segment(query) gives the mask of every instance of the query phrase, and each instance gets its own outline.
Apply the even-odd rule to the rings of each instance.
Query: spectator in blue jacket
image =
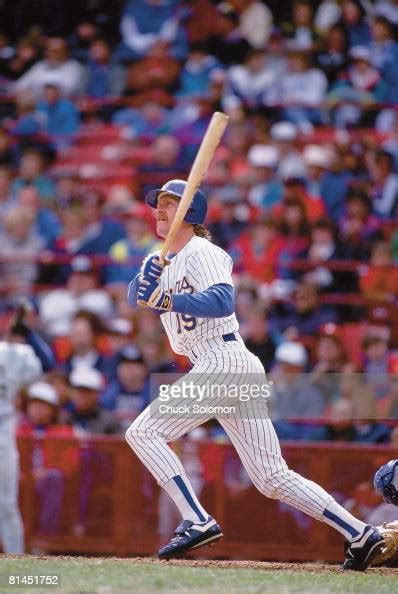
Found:
[[[371,55],[374,66],[378,68],[387,87],[385,101],[395,103],[397,103],[398,79],[398,45],[394,38],[393,28],[391,24],[385,17],[378,16],[373,19],[371,24],[372,40],[370,44]]]
[[[283,336],[284,339],[294,340],[299,336],[312,336],[319,332],[326,323],[336,323],[338,319],[337,313],[335,307],[320,303],[318,291],[314,286],[303,283],[297,287],[294,297],[293,303],[286,303],[276,304],[270,312],[269,317],[270,328],[272,332],[272,336],[278,343]]]
[[[94,98],[103,98],[109,96],[120,96],[123,90],[125,79],[125,70],[118,64],[112,61],[110,47],[107,41],[103,39],[95,39],[90,46],[87,63],[86,65],[87,79],[86,94]]]
[[[44,128],[44,118],[36,108],[36,102],[32,94],[28,91],[22,91],[16,96],[15,101],[17,113],[17,118],[10,131],[13,135],[24,136],[34,135],[43,132]]]
[[[329,148],[317,145],[310,144],[305,147],[302,155],[307,170],[306,179],[306,187],[309,194],[315,196],[321,197],[329,216],[332,220],[336,220],[344,213],[345,201],[349,184],[353,177],[352,173],[339,168],[339,164],[335,152]]]
[[[28,208],[34,213],[35,219],[34,225],[38,234],[44,239],[46,248],[51,249],[52,246],[61,233],[61,224],[59,219],[53,210],[40,204],[40,197],[36,188],[32,185],[28,185],[20,189],[17,196],[17,203],[26,208]]]
[[[397,216],[398,210],[398,174],[394,172],[394,157],[388,151],[378,150],[374,156],[374,161],[371,172],[372,184],[371,193],[373,212],[380,219],[392,219]]]
[[[350,49],[349,54],[351,61],[349,68],[340,77],[333,85],[328,95],[328,99],[333,106],[334,103],[347,102],[342,105],[338,105],[333,116],[334,124],[340,128],[344,128],[348,125],[356,125],[361,123],[363,108],[375,103],[384,101],[388,93],[387,85],[376,68],[372,64],[372,54],[370,48],[363,46],[355,46]]]
[[[180,88],[177,95],[182,97],[203,96],[209,91],[211,80],[215,73],[219,73],[224,71],[223,65],[213,56],[209,54],[205,44],[196,43],[191,45],[191,50],[182,70],[180,76]]]
[[[349,45],[350,47],[358,45],[367,45],[370,43],[371,37],[369,26],[366,17],[366,12],[361,2],[357,0],[342,0],[341,5],[341,19],[339,23],[345,28],[348,38]]]
[[[38,109],[45,117],[45,128],[48,133],[55,136],[70,135],[74,134],[77,130],[80,124],[80,115],[74,103],[68,99],[61,97],[61,93],[59,87],[54,84],[46,84],[43,92],[44,96],[43,100],[38,103]]]
[[[121,20],[120,29],[122,40],[117,52],[118,59],[125,61],[137,60],[144,57],[156,42],[160,41],[171,45],[170,55],[176,59],[183,60],[186,56],[188,48],[185,30],[181,24],[182,12],[179,0],[128,0]]]
[[[119,110],[114,113],[111,119],[114,125],[124,127],[128,127],[131,137],[142,136],[149,140],[153,140],[158,134],[164,133],[167,129],[168,109],[153,101],[147,101],[140,109],[131,107],[124,108]]]
[[[41,198],[45,200],[50,200],[54,198],[55,194],[55,184],[47,175],[45,171],[45,163],[43,155],[40,151],[34,148],[27,148],[22,155],[19,165],[18,175],[14,180],[11,186],[11,193],[15,196],[23,187],[32,185],[36,188]]]

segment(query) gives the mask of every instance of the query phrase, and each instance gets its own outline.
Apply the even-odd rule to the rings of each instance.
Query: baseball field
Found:
[[[219,561],[177,560],[166,562],[148,558],[144,559],[65,557],[38,557],[28,556],[20,557],[4,556],[0,565],[0,593],[31,594],[35,592],[42,594],[84,593],[97,594],[130,594],[143,593],[147,594],[168,593],[240,594],[244,593],[279,594],[301,593],[306,594],[375,594],[391,593],[396,591],[398,568],[373,568],[364,573],[343,573],[337,566],[310,564],[275,563],[240,561]],[[33,582],[44,582],[43,576],[53,576],[55,586],[35,585],[25,585]]]

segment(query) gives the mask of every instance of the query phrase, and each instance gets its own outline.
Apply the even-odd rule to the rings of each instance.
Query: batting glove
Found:
[[[137,294],[137,302],[139,305],[165,312],[171,310],[172,304],[172,299],[171,295],[160,287],[158,280],[151,278],[141,277],[138,287]]]
[[[162,261],[158,255],[149,255],[144,261],[143,266],[140,273],[142,277],[152,278],[159,279],[164,269],[164,261]]]

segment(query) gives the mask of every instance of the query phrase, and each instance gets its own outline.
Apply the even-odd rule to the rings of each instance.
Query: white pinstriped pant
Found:
[[[239,414],[216,417],[228,435],[237,451],[246,470],[257,489],[268,497],[285,502],[319,520],[327,506],[334,501],[331,495],[315,483],[290,470],[282,456],[279,442],[271,421],[268,417],[265,398],[257,398],[255,403],[250,402],[251,412],[245,415],[246,403],[239,402]],[[180,460],[167,443],[177,439],[197,426],[213,418],[214,414],[192,415],[188,418],[151,416],[151,411],[149,405],[135,420],[126,432],[126,439],[128,443],[161,486],[177,475],[183,475],[185,472]],[[215,350],[206,350],[198,356],[191,371],[181,379],[188,382],[191,376],[200,384],[200,376],[207,382],[209,377],[218,382],[225,381],[234,374],[238,374],[249,382],[251,375],[263,374],[265,380],[264,369],[259,359],[247,350],[240,339],[236,342],[221,343]]]

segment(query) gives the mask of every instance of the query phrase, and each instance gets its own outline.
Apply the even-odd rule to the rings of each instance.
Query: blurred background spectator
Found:
[[[149,403],[149,373],[141,352],[133,345],[127,345],[117,353],[116,368],[116,378],[110,382],[104,391],[101,395],[101,405],[105,410],[112,411],[115,417],[119,420],[122,431],[126,431],[128,427],[134,419]]]
[[[39,99],[44,88],[48,84],[56,85],[62,92],[66,96],[74,96],[83,92],[84,88],[84,70],[80,63],[73,59],[69,58],[68,46],[65,39],[58,38],[50,38],[47,42],[45,50],[45,57],[37,62],[15,82],[14,90],[18,92],[25,90],[29,90]]]
[[[76,473],[78,461],[78,451],[76,447],[69,445],[61,449],[52,448],[49,439],[56,437],[66,438],[73,436],[73,430],[71,426],[62,423],[59,419],[59,409],[60,401],[56,390],[48,383],[41,381],[33,384],[29,387],[27,394],[26,413],[18,428],[18,435],[40,438],[35,444],[32,451],[32,472],[39,501],[40,508],[37,529],[40,536],[50,536],[58,533],[60,526],[61,514],[66,488],[66,480]]]
[[[274,388],[272,396],[271,407],[272,416],[277,419],[288,420],[293,419],[318,418],[323,414],[325,407],[325,402],[321,392],[315,385],[310,383],[308,376],[305,372],[308,361],[308,356],[303,345],[297,342],[285,341],[278,346],[275,353],[275,367],[272,374]]]
[[[73,370],[81,367],[95,369],[104,374],[111,374],[110,363],[109,359],[100,353],[97,346],[97,342],[101,329],[100,318],[91,312],[82,310],[76,313],[71,322],[70,339],[71,352],[64,365],[65,372],[69,374]]]
[[[69,415],[67,419],[74,429],[77,434],[111,434],[116,433],[119,429],[118,421],[107,411],[101,408],[99,402],[99,396],[104,386],[104,379],[101,373],[96,369],[85,365],[81,365],[73,369],[69,377],[69,381],[71,388],[71,402],[69,408]]]

